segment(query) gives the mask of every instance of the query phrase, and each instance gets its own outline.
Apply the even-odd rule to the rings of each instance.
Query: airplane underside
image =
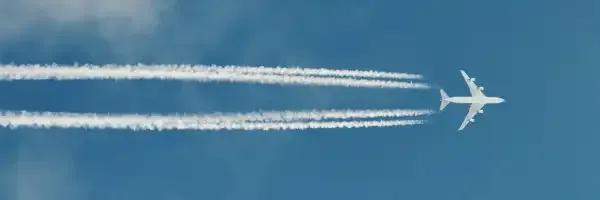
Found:
[[[475,78],[471,78],[461,69],[461,73],[469,89],[471,96],[455,97],[451,97],[442,89],[440,89],[441,101],[440,107],[440,111],[444,109],[449,103],[470,104],[468,112],[459,129],[459,131],[463,129],[467,126],[469,122],[475,122],[474,118],[476,114],[480,114],[484,112],[483,107],[487,104],[496,104],[504,102],[505,100],[499,97],[488,97],[483,93],[484,87],[478,87],[475,83]]]

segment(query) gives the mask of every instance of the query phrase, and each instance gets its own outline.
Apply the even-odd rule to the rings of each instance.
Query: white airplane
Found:
[[[459,131],[464,129],[466,125],[470,122],[475,122],[474,117],[477,113],[483,113],[483,107],[487,104],[498,104],[506,101],[502,98],[498,97],[488,97],[483,93],[484,87],[478,87],[475,83],[475,78],[470,78],[462,69],[460,71],[466,82],[469,88],[471,96],[469,97],[449,97],[442,88],[440,90],[441,96],[441,100],[440,111],[442,111],[450,102],[455,103],[467,104],[471,104],[469,111],[459,129]]]

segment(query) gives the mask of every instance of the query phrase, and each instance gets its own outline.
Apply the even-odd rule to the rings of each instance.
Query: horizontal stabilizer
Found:
[[[440,88],[441,100],[440,111],[442,111],[449,103],[449,101],[447,100],[449,97],[442,88],[441,90]]]

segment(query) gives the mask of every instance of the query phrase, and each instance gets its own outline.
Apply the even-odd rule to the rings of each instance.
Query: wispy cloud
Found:
[[[87,0],[22,0],[18,1],[10,0],[0,0],[0,27],[4,27],[0,33],[0,39],[5,39],[19,34],[41,23],[46,24],[51,24],[55,26],[60,26],[71,23],[92,22],[98,23],[106,32],[116,28],[119,29],[127,28],[131,31],[151,31],[159,22],[159,13],[169,7],[164,1],[152,0],[107,0],[103,1]]]
[[[62,146],[66,143],[60,142],[53,142],[59,138],[41,137],[36,134],[35,137],[21,137],[18,153],[18,158],[12,170],[16,176],[16,182],[14,183],[16,190],[13,198],[17,200],[73,200],[84,199],[86,190],[83,185],[78,182],[74,173],[75,169],[70,158],[70,152],[65,151],[68,147]]]

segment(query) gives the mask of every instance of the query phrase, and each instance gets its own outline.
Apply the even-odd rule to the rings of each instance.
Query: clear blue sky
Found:
[[[144,132],[62,129],[40,130],[24,129],[16,130],[0,129],[0,199],[29,200],[138,200],[193,199],[298,200],[343,199],[347,200],[448,199],[464,200],[599,199],[600,182],[599,137],[594,127],[600,93],[597,88],[600,59],[600,2],[589,0],[558,1],[510,0],[499,1],[395,0],[384,1],[336,0],[272,1],[258,0],[171,0],[159,2],[150,0],[108,0],[104,3],[88,0],[55,1],[63,4],[42,4],[33,0],[16,1],[0,0],[0,63],[47,64],[52,63],[133,64],[139,62],[157,64],[297,65],[307,67],[354,68],[425,74],[429,82],[441,86],[451,95],[468,95],[468,90],[458,71],[464,69],[486,88],[487,94],[505,97],[508,103],[491,106],[462,132],[455,132],[467,111],[466,105],[451,105],[442,113],[429,117],[430,124],[412,127],[265,132],[241,131],[204,132]],[[408,108],[438,109],[440,93],[436,90],[414,91],[406,90],[237,84],[146,81],[78,81],[0,82],[1,109],[14,110],[121,113],[228,112],[243,112],[264,109],[280,110],[349,108],[356,109]]]

